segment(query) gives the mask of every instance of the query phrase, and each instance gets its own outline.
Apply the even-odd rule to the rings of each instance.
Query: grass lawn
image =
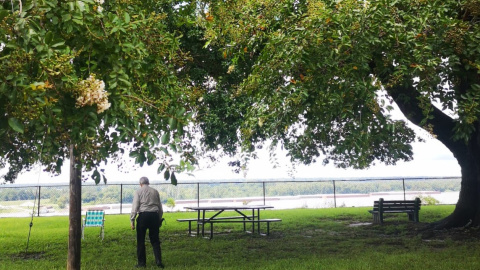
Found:
[[[271,235],[267,237],[243,233],[241,224],[216,224],[214,238],[210,240],[199,237],[190,237],[186,235],[188,224],[176,222],[176,218],[191,218],[195,216],[194,212],[166,213],[167,224],[161,228],[163,259],[167,269],[353,269],[437,269],[480,269],[480,243],[478,239],[478,231],[473,229],[435,232],[425,232],[421,230],[427,222],[434,221],[446,216],[453,211],[454,206],[423,206],[420,212],[420,223],[409,222],[406,214],[386,215],[385,225],[370,225],[372,218],[365,208],[267,210],[262,213],[262,218],[281,218],[283,222],[271,224]],[[67,256],[68,226],[68,217],[34,217],[28,253],[25,254],[30,218],[0,218],[0,269],[65,269]],[[106,220],[105,241],[98,239],[99,228],[87,228],[82,246],[82,269],[132,269],[136,262],[135,232],[129,229],[129,215],[107,215]],[[147,269],[155,269],[152,248],[147,241]]]

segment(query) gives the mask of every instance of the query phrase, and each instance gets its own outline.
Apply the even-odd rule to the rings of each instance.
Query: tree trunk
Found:
[[[70,145],[70,189],[69,212],[69,236],[68,247],[67,270],[75,270],[80,269],[81,255],[81,171],[79,158],[76,153],[74,145]]]
[[[458,201],[455,210],[451,215],[440,221],[431,224],[433,229],[445,229],[469,226],[480,226],[480,123],[476,123],[475,131],[471,134],[467,144],[461,140],[454,140],[456,124],[455,120],[445,114],[437,108],[432,106],[432,110],[431,115],[434,117],[428,119],[427,123],[433,127],[433,132],[438,140],[444,144],[453,154],[460,166],[462,175],[461,188]],[[394,99],[397,104],[408,120],[414,124],[419,126],[424,117],[422,110],[418,103],[418,93],[414,86],[399,86],[396,88],[392,88],[389,93]]]
[[[480,226],[480,135],[479,128],[477,125],[477,130],[472,134],[465,152],[453,152],[458,161],[461,168],[462,177],[460,194],[459,195],[459,200],[453,213],[446,218],[433,224],[435,229],[439,229],[472,226]]]

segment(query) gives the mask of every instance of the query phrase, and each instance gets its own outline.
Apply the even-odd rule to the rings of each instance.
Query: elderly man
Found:
[[[133,202],[130,220],[131,220],[131,226],[132,230],[135,230],[135,218],[138,214],[136,230],[137,228],[137,257],[138,263],[135,267],[146,267],[146,262],[145,239],[147,228],[149,231],[149,237],[153,250],[157,266],[163,268],[164,268],[161,257],[161,252],[159,236],[159,231],[163,214],[163,210],[159,194],[157,190],[149,186],[149,179],[146,177],[141,177],[139,182],[141,187],[135,192]]]

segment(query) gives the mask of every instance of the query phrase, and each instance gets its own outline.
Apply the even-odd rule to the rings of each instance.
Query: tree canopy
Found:
[[[397,104],[408,120],[424,129],[444,144],[456,157],[462,169],[462,189],[456,210],[441,226],[462,226],[469,223],[480,225],[480,211],[478,207],[480,166],[479,153],[480,77],[479,29],[480,2],[476,0],[449,1],[397,0],[371,1],[348,0],[342,1],[262,0],[258,1],[241,0],[237,1],[206,1],[205,28],[206,45],[222,57],[223,73],[215,78],[217,84],[206,93],[200,115],[204,120],[204,143],[213,149],[223,145],[225,150],[237,150],[252,151],[268,139],[285,148],[292,160],[310,163],[320,158],[326,163],[331,162],[340,167],[366,168],[377,161],[392,165],[399,160],[412,160],[411,144],[415,139],[415,134],[404,122],[390,117],[393,101]],[[215,134],[211,130],[222,131]]]
[[[476,44],[476,24],[465,22],[457,13],[466,6],[454,1],[351,1],[212,1],[208,9],[207,32],[208,44],[220,47],[218,53],[224,56],[225,75],[219,81],[231,76],[240,76],[243,80],[228,89],[228,100],[248,100],[248,105],[237,104],[241,132],[229,134],[243,142],[244,149],[250,149],[252,144],[269,137],[282,143],[293,159],[310,163],[318,156],[322,156],[325,162],[332,160],[339,166],[367,167],[376,160],[390,164],[398,160],[410,160],[412,155],[409,144],[414,138],[413,132],[401,121],[394,121],[389,118],[390,102],[399,95],[410,99],[398,89],[408,85],[416,89],[417,96],[407,101],[418,106],[420,120],[414,122],[435,135],[434,126],[430,122],[434,108],[432,101],[438,101],[441,108],[453,110],[459,117],[456,121],[455,137],[460,139],[468,137],[472,130],[475,113],[467,109],[478,86],[474,83],[463,97],[455,95],[456,77],[463,73],[458,68],[467,58],[471,63],[469,69],[476,73],[477,46],[462,46],[462,44]],[[210,105],[212,112],[221,111],[222,105],[215,106],[215,99]],[[210,95],[219,97],[222,88],[218,87]],[[457,55],[460,49],[464,55]]]

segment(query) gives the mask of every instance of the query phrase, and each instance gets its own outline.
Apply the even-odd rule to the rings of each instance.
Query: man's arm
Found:
[[[160,223],[163,217],[163,208],[161,203],[160,201],[159,208],[159,215]]]
[[[131,229],[134,230],[135,228],[135,218],[136,216],[140,205],[139,200],[138,192],[136,191],[134,194],[134,196],[132,204],[132,208],[130,217],[131,225]]]
[[[163,211],[163,207],[160,199],[160,196],[157,190],[158,200],[159,209],[158,212],[159,216],[160,226],[162,226]]]

